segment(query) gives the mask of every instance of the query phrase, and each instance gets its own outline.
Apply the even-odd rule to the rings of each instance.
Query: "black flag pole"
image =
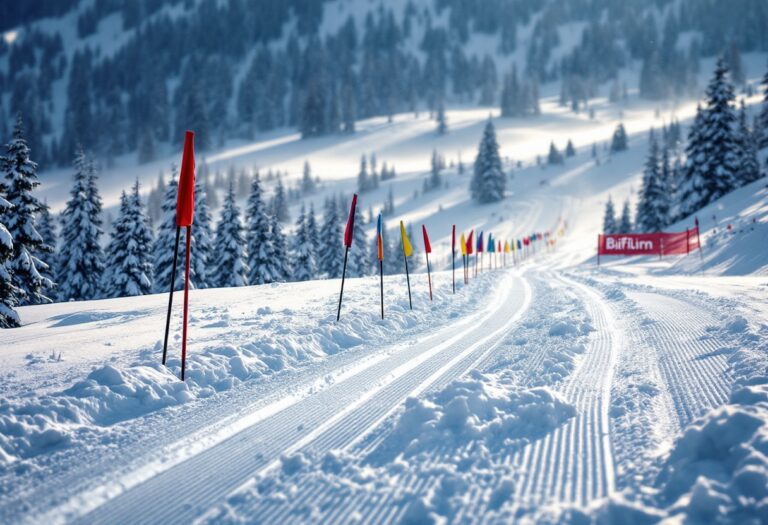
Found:
[[[339,301],[337,313],[337,321],[341,320],[340,319],[340,314],[343,296],[344,287],[347,262],[348,257],[349,247],[345,247],[345,251],[342,276],[341,287]]]
[[[384,311],[383,288],[383,261],[381,260],[379,261],[380,273],[380,291],[381,313],[381,318],[384,319]]]
[[[170,321],[173,301],[173,296],[175,285],[175,280],[177,268],[178,256],[178,250],[180,239],[181,226],[177,226],[176,231],[172,269],[170,290],[167,314],[164,341],[162,359],[162,364],[165,365],[167,358],[167,348],[168,342]]]

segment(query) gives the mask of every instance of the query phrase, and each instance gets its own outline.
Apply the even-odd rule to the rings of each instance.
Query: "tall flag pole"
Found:
[[[176,217],[177,233],[181,227],[186,227],[185,274],[183,309],[182,344],[181,361],[181,381],[185,380],[188,321],[189,278],[190,274],[191,246],[192,226],[194,218],[195,161],[194,156],[194,135],[193,131],[186,131],[184,147],[178,186]]]
[[[345,252],[344,257],[342,277],[340,294],[337,315],[337,321],[340,321],[340,313],[342,304],[346,270],[349,250],[351,248],[353,239],[355,210],[357,203],[357,194],[354,194],[352,200],[344,237]]]
[[[701,246],[700,237],[699,222],[697,217],[694,217],[696,231],[698,248],[699,248],[700,258],[700,259],[703,263],[703,254]]]
[[[412,311],[412,301],[410,283],[408,265],[407,263],[408,257],[412,255],[413,251],[412,246],[410,242],[406,233],[404,225],[402,220],[400,221],[401,239],[402,243],[406,274],[409,300],[409,306]]]
[[[471,256],[473,252],[474,243],[473,238],[474,231],[472,230],[467,238],[466,244],[467,258],[467,280],[468,282],[471,271]],[[476,262],[476,257],[474,261]],[[475,267],[476,269],[476,263]]]
[[[500,240],[498,240],[497,242],[496,251],[497,265],[498,267],[498,262],[499,254],[502,254],[503,262],[504,267],[505,265],[505,257],[504,257]]]
[[[456,226],[455,223],[452,227],[452,243],[451,247],[452,259],[452,293],[456,294],[455,293],[455,263],[456,241]]]
[[[424,243],[425,253],[427,268],[428,277],[429,291],[430,301],[433,301],[432,291],[431,274],[429,260],[429,255],[431,252],[431,246],[425,225],[422,225],[422,230]]]
[[[467,268],[467,264],[466,260],[467,256],[467,252],[466,241],[464,233],[462,231],[460,238],[460,249],[462,257],[463,275],[464,284],[466,285],[468,281]]]
[[[381,318],[384,319],[384,309],[383,276],[383,262],[384,258],[383,237],[382,216],[379,212],[377,226],[377,256],[379,264],[380,276],[380,291],[381,313]]]
[[[171,280],[165,330],[162,360],[162,364],[165,365],[167,360],[167,349],[170,323],[175,285],[178,256],[178,250],[180,239],[181,227],[177,226],[176,229],[173,259],[172,265]]]

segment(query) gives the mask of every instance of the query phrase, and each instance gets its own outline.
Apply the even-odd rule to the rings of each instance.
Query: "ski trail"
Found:
[[[719,320],[711,312],[695,304],[662,294],[645,292],[626,292],[627,297],[635,301],[648,315],[652,321],[646,328],[646,336],[649,346],[656,349],[662,376],[677,411],[680,428],[684,428],[693,420],[713,408],[721,405],[727,401],[730,383],[727,373],[727,354],[721,351],[726,343],[717,337],[705,337],[707,328],[716,324]]]
[[[513,499],[519,507],[552,503],[573,503],[584,505],[595,499],[610,495],[615,490],[615,478],[609,416],[611,389],[617,355],[622,346],[622,335],[614,329],[615,321],[613,314],[605,305],[603,299],[591,288],[559,275],[557,279],[565,286],[575,291],[582,300],[591,318],[595,331],[591,336],[586,352],[577,368],[559,389],[565,398],[576,407],[577,416],[543,438],[515,452],[508,461],[521,471],[519,481],[516,485]]]
[[[479,318],[473,327],[449,338],[434,337],[413,343],[405,342],[395,346],[396,351],[357,374],[296,402],[175,466],[117,495],[78,520],[83,523],[114,523],[133,522],[188,523],[205,512],[225,496],[246,483],[258,472],[277,466],[275,458],[309,444],[318,449],[343,448],[383,420],[410,395],[417,394],[434,384],[462,374],[510,328],[528,307],[532,295],[526,280],[510,273],[500,283],[485,316]]]

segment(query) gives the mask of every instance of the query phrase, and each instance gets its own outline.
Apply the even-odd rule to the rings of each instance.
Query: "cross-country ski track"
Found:
[[[330,450],[344,447],[369,430],[401,404],[406,397],[416,395],[437,382],[446,382],[463,374],[484,354],[491,351],[499,337],[511,329],[531,302],[530,291],[525,279],[511,275],[503,279],[496,295],[485,312],[473,316],[470,328],[464,323],[414,344],[408,341],[397,344],[391,355],[343,381],[306,397],[209,448],[123,492],[81,517],[82,523],[120,523],[124,522],[187,523],[262,470],[275,466],[275,458],[309,444]],[[68,508],[82,511],[82,507],[71,502]],[[129,483],[135,475],[129,475],[124,480]],[[78,503],[90,498],[77,497]]]

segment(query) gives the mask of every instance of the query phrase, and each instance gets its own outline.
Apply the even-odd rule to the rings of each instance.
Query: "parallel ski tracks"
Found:
[[[504,333],[510,329],[530,304],[531,292],[526,280],[509,274],[499,285],[499,291],[484,316],[479,316],[474,326],[448,338],[438,335],[415,344],[404,343],[393,354],[352,377],[308,397],[251,426],[222,442],[118,495],[79,519],[82,523],[189,523],[260,472],[280,465],[276,460],[280,455],[299,450],[307,450],[319,454],[327,450],[345,448],[380,423],[410,395],[416,395],[438,384],[443,384],[464,373],[483,355],[491,350]]]

